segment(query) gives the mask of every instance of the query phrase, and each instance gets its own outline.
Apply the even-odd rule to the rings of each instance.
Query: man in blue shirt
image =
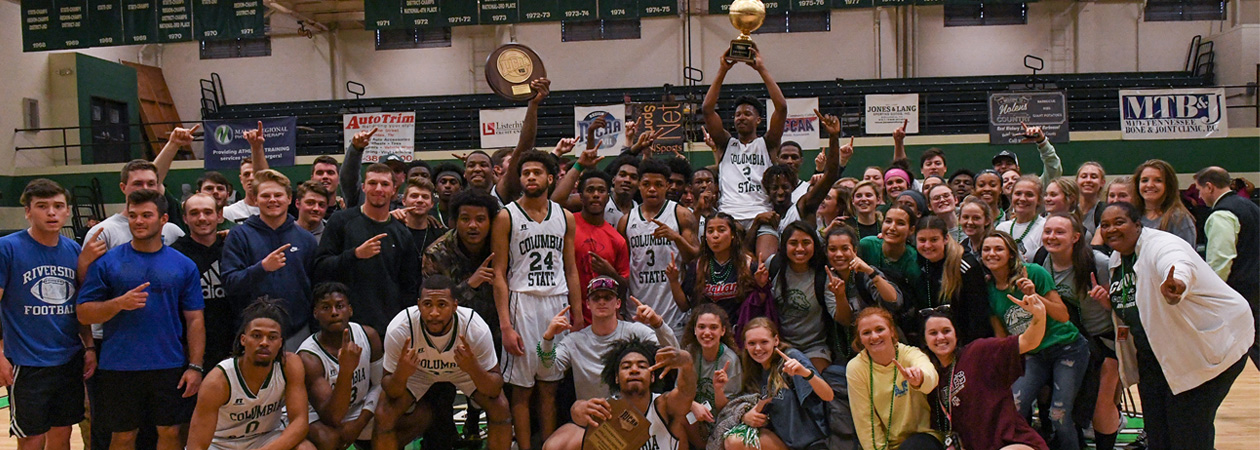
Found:
[[[8,387],[11,418],[10,433],[18,438],[19,448],[68,448],[72,425],[84,419],[84,380],[95,371],[96,357],[89,328],[80,325],[75,315],[76,269],[80,246],[59,233],[69,214],[66,191],[53,181],[41,178],[29,182],[20,197],[30,228],[0,238],[0,309],[3,322],[3,338],[0,345],[0,386]]]
[[[129,244],[113,248],[91,265],[78,299],[78,319],[83,324],[103,324],[104,338],[100,347],[100,369],[98,373],[97,421],[112,434],[111,448],[134,448],[138,428],[147,415],[158,428],[158,448],[181,448],[179,426],[189,422],[197,391],[201,381],[205,336],[203,313],[204,303],[197,267],[190,259],[163,244],[161,230],[168,220],[166,199],[158,191],[143,189],[128,194],[126,212],[132,239]],[[186,338],[187,348],[180,340]]]

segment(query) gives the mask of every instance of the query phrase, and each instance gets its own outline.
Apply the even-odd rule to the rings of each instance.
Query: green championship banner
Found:
[[[196,40],[213,40],[258,37],[264,36],[264,16],[266,8],[261,0],[193,0],[194,11],[193,20],[193,30]]]
[[[596,8],[596,2],[588,0],[559,0],[560,19],[568,21],[578,21],[595,20],[598,18]]]
[[[678,16],[678,2],[674,0],[639,0],[638,4],[640,12],[639,15],[642,17]]]
[[[763,4],[765,5],[766,13],[768,15],[782,14],[789,10],[789,4],[791,0],[763,0]]]
[[[514,23],[518,22],[518,8],[516,0],[480,0],[480,24],[501,24]]]
[[[874,7],[873,0],[832,0],[832,5],[830,6],[834,9],[845,9],[868,8]]]
[[[629,19],[638,18],[640,12],[636,0],[600,0],[598,3],[599,8],[598,13],[598,18],[615,20],[620,19]]]
[[[709,14],[728,14],[731,3],[733,3],[733,0],[709,0]]]
[[[440,2],[440,11],[443,18],[443,22],[448,26],[477,25],[479,17],[478,5],[476,1],[466,0],[445,0]]]
[[[191,0],[160,0],[158,7],[157,27],[158,31],[158,42],[167,43],[190,41],[194,40],[192,22],[192,9]]]
[[[399,19],[394,22],[394,27],[414,28],[425,28],[430,27],[447,26],[441,15],[438,0],[402,0],[399,12]],[[368,3],[372,3],[374,0],[369,0]]]
[[[520,22],[535,22],[556,21],[560,20],[558,5],[558,0],[519,0],[518,4],[519,18]]]
[[[388,29],[402,27],[401,10],[405,10],[409,8],[407,4],[414,3],[419,3],[419,0],[408,1],[401,6],[397,0],[364,0],[364,26],[366,30],[375,30]]]
[[[52,0],[22,0],[21,5],[21,11],[23,46],[25,52],[53,50],[60,49],[62,44],[58,38],[58,28],[54,22],[55,18],[55,7]]]
[[[829,0],[790,0],[790,6],[792,11],[813,11],[828,10],[830,7]]]
[[[122,23],[122,0],[89,0],[88,25],[90,32],[90,46],[97,47],[121,45],[124,39]]]
[[[157,42],[157,35],[156,0],[123,0],[123,8],[122,12],[124,37],[123,44],[144,44]]]
[[[61,43],[60,47],[66,49],[84,48],[91,45],[91,35],[87,25],[87,0],[55,0],[57,18],[54,22],[57,30],[56,34],[59,38]]]

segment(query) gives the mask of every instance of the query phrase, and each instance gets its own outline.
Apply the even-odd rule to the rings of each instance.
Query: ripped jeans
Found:
[[[1012,386],[1016,406],[1021,415],[1027,419],[1031,416],[1033,406],[1042,387],[1050,383],[1052,387],[1050,414],[1055,436],[1050,444],[1052,449],[1065,450],[1080,450],[1076,428],[1072,417],[1074,400],[1081,385],[1089,363],[1090,351],[1087,340],[1081,335],[1073,342],[1055,345],[1026,355],[1024,374]]]

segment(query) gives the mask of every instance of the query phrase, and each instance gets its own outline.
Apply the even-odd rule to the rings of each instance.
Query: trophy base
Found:
[[[727,53],[727,58],[733,61],[751,63],[754,59],[754,51],[753,50],[757,48],[755,43],[750,40],[745,40],[737,39],[731,41],[730,47]]]

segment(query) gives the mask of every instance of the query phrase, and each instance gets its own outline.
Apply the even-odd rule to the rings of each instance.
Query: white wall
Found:
[[[214,72],[221,74],[229,104],[346,98],[344,84],[348,79],[366,84],[367,97],[417,96],[487,92],[481,73],[486,55],[500,43],[507,42],[514,28],[489,26],[454,28],[451,48],[374,51],[374,33],[352,29],[318,35],[313,39],[290,35],[272,39],[272,57],[200,61],[196,42],[150,47],[151,54],[160,55],[160,62],[182,120],[200,119],[199,81]],[[919,77],[1024,74],[1023,55],[1034,54],[1047,60],[1047,72],[1115,72],[1181,70],[1190,38],[1232,29],[1234,23],[1257,23],[1260,0],[1233,0],[1229,22],[1141,22],[1141,2],[1074,2],[1069,0],[1046,0],[1029,5],[1029,23],[1023,26],[943,27],[943,6],[915,7],[911,73]],[[682,83],[684,60],[683,18],[652,18],[642,20],[642,39],[603,42],[560,42],[560,24],[521,24],[514,27],[517,40],[533,47],[543,57],[556,89],[643,87]],[[754,37],[779,82],[898,77],[898,24],[909,9],[833,10],[830,32],[760,35]],[[18,111],[24,96],[40,99],[46,117],[51,103],[48,53],[21,53],[20,8],[12,1],[0,1],[0,78],[7,87],[0,92],[0,176],[11,173],[13,166],[47,165],[60,161],[60,152],[12,152],[15,145],[42,145],[55,142],[50,132],[39,136],[7,131],[21,126]],[[708,81],[718,68],[718,57],[736,34],[725,16],[693,16],[693,57]],[[1255,32],[1238,34],[1237,45],[1218,47],[1217,62],[1248,55],[1254,60],[1259,37]],[[88,49],[84,53],[108,60],[138,61],[140,46]],[[1255,76],[1252,69],[1221,63],[1222,80]],[[760,82],[755,72],[739,66],[727,77],[727,83]],[[273,15],[273,30],[293,29],[292,19]],[[875,56],[877,19],[882,59]],[[144,63],[155,64],[159,59],[150,57]]]

